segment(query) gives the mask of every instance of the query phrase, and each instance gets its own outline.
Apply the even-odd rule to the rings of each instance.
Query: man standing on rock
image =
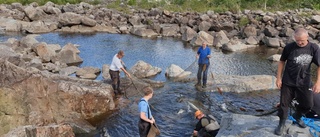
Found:
[[[297,123],[300,128],[305,128],[306,126],[303,120],[301,120],[302,115],[308,112],[313,106],[313,93],[311,92],[319,93],[320,89],[320,52],[319,46],[315,44],[308,41],[308,33],[304,28],[299,28],[295,31],[294,36],[295,42],[290,43],[285,46],[280,59],[278,66],[276,83],[277,87],[281,89],[280,104],[278,111],[278,115],[280,119],[279,124],[275,130],[275,135],[282,135],[285,128],[285,122],[288,116],[289,105],[294,98],[298,101],[299,105],[296,106],[296,111],[294,116],[292,117],[297,121],[293,123]],[[316,82],[312,87],[310,70],[312,62],[313,63],[318,66],[317,71],[317,78]]]
[[[211,51],[209,47],[207,47],[207,43],[203,41],[202,46],[200,46],[197,52],[197,53],[196,57],[198,58],[198,62],[199,68],[198,66],[197,80],[197,84],[194,86],[201,86],[201,76],[203,72],[202,81],[202,88],[206,88],[207,80],[207,76],[208,70],[210,63],[209,57],[210,59],[211,57]]]
[[[112,62],[109,69],[109,73],[111,77],[112,81],[112,86],[115,94],[120,94],[123,92],[120,89],[120,71],[122,70],[129,78],[131,77],[129,73],[126,70],[123,65],[124,65],[124,62],[121,60],[124,56],[125,55],[123,51],[121,50],[113,57]]]

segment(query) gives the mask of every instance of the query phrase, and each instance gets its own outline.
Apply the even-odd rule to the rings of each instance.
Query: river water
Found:
[[[152,106],[151,110],[161,131],[161,137],[186,137],[190,136],[197,121],[193,116],[195,110],[189,105],[192,103],[200,109],[215,116],[220,121],[222,116],[234,112],[225,112],[221,107],[222,104],[232,104],[236,107],[243,107],[248,110],[243,114],[249,114],[256,109],[269,109],[273,107],[274,103],[278,101],[279,96],[277,91],[262,91],[258,93],[244,93],[242,94],[228,93],[221,95],[216,92],[200,92],[195,89],[193,82],[183,83],[173,82],[166,78],[164,74],[166,69],[171,64],[176,64],[182,68],[192,72],[194,76],[198,66],[194,64],[197,48],[174,38],[158,38],[154,39],[146,38],[142,38],[130,35],[100,33],[92,34],[71,34],[49,33],[39,35],[36,39],[40,42],[45,42],[49,44],[58,44],[62,46],[70,43],[79,45],[80,56],[84,61],[79,67],[90,66],[101,68],[103,64],[110,64],[113,56],[121,49],[125,52],[125,56],[123,60],[128,68],[132,67],[136,62],[140,60],[162,69],[160,74],[151,79],[165,81],[165,86],[155,90],[154,96],[149,102]],[[243,75],[241,76],[266,74],[269,75],[275,75],[276,64],[267,60],[268,56],[281,52],[277,49],[267,48],[263,46],[244,51],[227,53],[212,47],[212,56],[210,70],[213,74],[234,75]],[[123,102],[130,102],[128,106],[123,107],[94,124],[97,128],[97,132],[90,134],[77,136],[93,136],[98,137],[102,134],[108,135],[112,137],[135,137],[139,136],[137,127],[139,116],[137,101],[133,99],[126,100],[122,99]],[[10,37],[21,38],[21,35],[0,35],[0,40],[3,41]],[[96,79],[102,80],[101,75]],[[99,133],[104,129],[106,133]]]

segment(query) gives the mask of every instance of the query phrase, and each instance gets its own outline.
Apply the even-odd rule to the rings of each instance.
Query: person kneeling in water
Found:
[[[195,137],[199,136],[204,137],[215,137],[217,134],[220,128],[220,126],[216,119],[211,115],[206,116],[199,110],[198,109],[195,113],[195,118],[199,120],[194,130],[193,135]]]

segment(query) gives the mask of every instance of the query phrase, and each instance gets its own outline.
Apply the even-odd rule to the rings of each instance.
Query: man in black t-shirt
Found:
[[[296,113],[292,116],[295,118],[296,122],[294,122],[304,129],[306,127],[305,123],[301,119],[302,115],[308,112],[313,106],[313,93],[311,92],[319,93],[320,89],[320,51],[319,46],[315,44],[308,41],[308,32],[302,28],[298,28],[294,34],[295,42],[286,45],[282,53],[278,66],[276,83],[277,87],[281,89],[280,106],[278,111],[278,115],[280,119],[279,124],[275,130],[275,135],[281,135],[285,128],[285,122],[288,116],[289,105],[295,96],[299,104],[296,109]],[[316,82],[312,87],[311,82],[311,78],[310,69],[312,63],[318,66],[317,73],[317,78]]]

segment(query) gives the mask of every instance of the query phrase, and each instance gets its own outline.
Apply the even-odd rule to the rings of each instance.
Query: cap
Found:
[[[197,110],[194,115],[195,115],[195,119],[196,118],[201,115],[204,114],[199,110]]]

